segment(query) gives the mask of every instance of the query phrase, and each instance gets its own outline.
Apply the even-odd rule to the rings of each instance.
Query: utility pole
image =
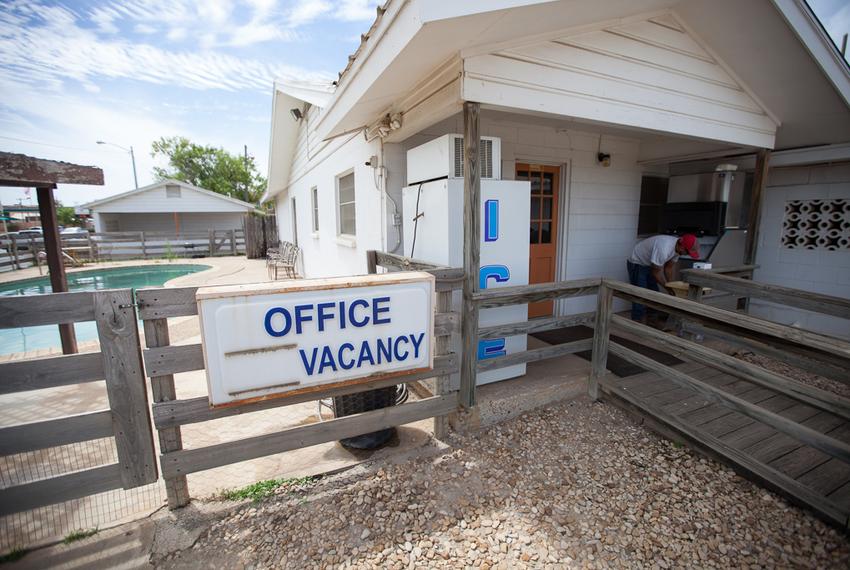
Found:
[[[250,171],[248,165],[248,156],[247,145],[244,145],[244,162],[246,173],[250,175]],[[248,188],[248,184],[246,183],[243,189],[244,202],[249,202]]]

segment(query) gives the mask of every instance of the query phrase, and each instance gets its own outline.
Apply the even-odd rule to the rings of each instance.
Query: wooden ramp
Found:
[[[606,399],[648,419],[651,427],[673,439],[683,439],[694,448],[728,464],[738,472],[808,508],[834,524],[846,529],[850,515],[850,464],[802,443],[798,440],[726,405],[714,402],[696,391],[650,371],[636,376],[620,379],[610,374],[600,379],[600,387]],[[670,367],[705,383],[792,421],[842,442],[850,444],[850,423],[841,417],[800,402],[778,392],[713,368],[695,363],[685,363]]]

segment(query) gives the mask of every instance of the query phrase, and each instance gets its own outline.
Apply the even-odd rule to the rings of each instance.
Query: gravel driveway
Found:
[[[655,567],[763,567],[848,568],[850,544],[847,537],[778,497],[735,475],[731,470],[653,435],[614,407],[581,399],[538,410],[471,436],[454,438],[444,451],[402,463],[377,466],[370,476],[333,476],[303,490],[289,490],[257,504],[247,504],[211,526],[191,548],[155,562],[161,568],[258,568],[357,567],[361,568],[468,567],[490,568]]]

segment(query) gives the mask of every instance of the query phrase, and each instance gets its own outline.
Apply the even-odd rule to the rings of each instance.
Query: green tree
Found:
[[[66,227],[73,226],[82,226],[81,220],[77,216],[73,207],[62,206],[57,202],[56,212],[58,224]]]
[[[258,203],[266,187],[266,179],[259,174],[253,157],[248,156],[247,163],[244,157],[232,154],[222,148],[198,145],[183,137],[163,137],[152,143],[152,157],[162,156],[168,160],[168,168],[154,167],[154,174],[157,179],[175,179],[244,201],[247,188],[247,202]]]

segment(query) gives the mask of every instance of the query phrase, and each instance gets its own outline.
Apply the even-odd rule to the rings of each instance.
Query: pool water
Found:
[[[209,269],[208,265],[182,264],[125,267],[68,273],[67,278],[69,291],[91,291],[108,289],[157,287],[177,277]],[[57,325],[40,326],[0,330],[0,355],[61,346]],[[0,284],[0,296],[32,295],[50,293],[51,289],[48,277]],[[81,322],[74,325],[78,343],[98,338],[94,322]]]

